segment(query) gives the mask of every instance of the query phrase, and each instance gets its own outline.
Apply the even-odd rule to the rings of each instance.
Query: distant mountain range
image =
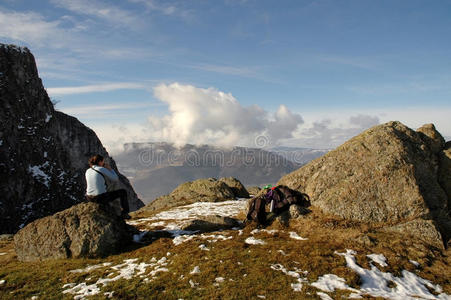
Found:
[[[282,176],[298,168],[309,161],[322,155],[328,151],[303,148],[280,147],[268,149],[238,147],[228,148],[223,148],[206,145],[198,146],[188,144],[179,148],[169,143],[159,142],[157,143],[129,143],[124,145],[124,151],[114,157],[119,169],[131,182],[135,190],[144,202],[148,203],[158,197],[169,193],[181,183],[198,179],[212,177],[216,178],[233,176],[238,179],[246,186],[259,186],[276,183]]]

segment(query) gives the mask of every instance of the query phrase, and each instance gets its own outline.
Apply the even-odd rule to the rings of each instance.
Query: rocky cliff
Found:
[[[90,156],[97,153],[109,158],[112,167],[117,171],[116,165],[107,152],[94,132],[75,118],[55,110],[39,78],[34,58],[28,49],[9,45],[0,44],[0,194],[0,233],[13,233],[29,222],[65,209],[84,200],[85,186],[84,172],[88,166],[87,161]],[[131,210],[139,209],[143,204],[137,197],[129,182],[124,176],[120,175],[120,185],[127,189]]]
[[[311,198],[312,205],[319,207],[325,212],[340,216],[345,219],[355,220],[373,224],[377,224],[417,235],[427,239],[436,239],[440,234],[446,244],[451,234],[451,225],[449,201],[450,190],[449,175],[451,171],[449,154],[443,138],[430,123],[415,131],[398,122],[390,122],[372,128],[355,137],[324,156],[283,177],[279,182],[308,194]]]

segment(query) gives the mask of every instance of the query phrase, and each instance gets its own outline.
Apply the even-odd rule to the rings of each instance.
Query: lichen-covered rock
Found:
[[[417,132],[422,133],[426,137],[425,141],[428,145],[433,154],[437,154],[439,152],[444,148],[445,142],[445,141],[441,134],[438,132],[433,124],[426,124],[421,127],[417,129]]]
[[[25,227],[15,234],[14,241],[16,253],[20,261],[32,261],[52,259],[88,257],[100,257],[112,254],[118,252],[122,246],[131,241],[131,236],[128,227],[124,221],[116,216],[113,210],[108,206],[102,206],[95,203],[89,202],[76,205],[70,208],[47,217],[36,220]]]
[[[391,231],[406,234],[410,234],[426,242],[439,248],[443,248],[443,241],[442,236],[437,229],[437,225],[434,220],[429,220],[417,219],[415,220],[409,221],[405,223],[400,224],[390,227],[384,229],[384,231]]]
[[[230,229],[236,227],[240,227],[241,224],[235,219],[233,218],[216,215],[209,215],[211,216],[206,216],[187,221],[181,225],[181,230],[192,231],[196,231],[200,233]]]
[[[28,49],[9,45],[0,44],[0,208],[0,233],[14,233],[29,222],[65,209],[83,200],[86,188],[84,175],[90,156],[99,153],[108,159],[113,169],[118,173],[115,163],[109,155],[94,132],[75,118],[55,110],[39,78],[34,58]],[[130,207],[133,211],[144,205],[138,198],[125,176],[120,175],[120,187],[127,189]]]
[[[436,219],[445,216],[448,212],[448,197],[439,182],[437,171],[437,156],[434,152],[441,143],[442,137],[432,126],[424,126],[421,132],[417,132],[398,122],[390,122],[372,128],[355,137],[322,157],[283,177],[278,183],[286,185],[309,195],[312,205],[319,207],[324,211],[344,218],[373,224],[378,223],[385,223],[396,224],[415,219]]]
[[[184,183],[180,185],[172,192],[168,195],[157,198],[154,201],[142,208],[137,213],[145,211],[153,211],[172,208],[178,206],[191,204],[197,202],[218,202],[235,199],[235,196],[231,188],[226,184],[213,178],[209,178],[207,179],[200,179],[193,181]]]
[[[249,198],[249,194],[248,192],[242,183],[237,179],[233,177],[223,177],[225,178],[220,178],[219,181],[221,181],[228,185],[230,187],[236,198]]]
[[[257,186],[251,186],[253,187],[248,187],[246,188],[249,194],[253,196],[258,195],[261,190],[261,188]]]

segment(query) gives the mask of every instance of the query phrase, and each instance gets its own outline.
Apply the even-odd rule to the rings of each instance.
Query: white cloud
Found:
[[[137,109],[160,105],[159,103],[146,103],[138,102],[134,103],[126,102],[128,103],[118,104],[92,105],[65,107],[57,108],[61,111],[67,114],[74,115],[78,117],[95,117],[97,118],[102,115],[108,117],[110,117],[120,111]]]
[[[100,1],[92,0],[50,0],[55,6],[61,7],[75,13],[82,15],[92,16],[106,21],[113,24],[117,24],[124,25],[129,27],[133,27],[141,23],[140,19],[136,16],[126,10],[120,8],[109,3],[105,3]]]
[[[194,16],[193,10],[189,9],[182,8],[180,1],[179,3],[167,1],[147,0],[129,0],[129,2],[143,4],[148,11],[153,12],[153,11],[169,16],[175,16],[180,17],[185,20],[189,21],[193,20]]]
[[[5,11],[0,9],[0,37],[11,39],[15,41],[19,41],[42,46],[51,41],[51,44],[57,47],[62,45],[62,41],[67,39],[66,32],[60,28],[60,21],[47,21],[39,14],[31,12],[17,12]]]
[[[274,144],[285,138],[290,138],[297,127],[303,123],[302,117],[289,111],[285,106],[281,105],[275,114],[271,114],[258,106],[243,107],[230,93],[225,93],[213,88],[204,89],[188,85],[174,83],[169,85],[162,84],[154,88],[154,96],[168,105],[169,114],[162,116],[151,116],[149,119],[151,131],[154,139],[172,142],[180,145],[188,143],[203,144],[210,144],[228,146],[240,145],[255,146],[255,138],[261,135],[267,136],[269,140]]]
[[[151,89],[148,84],[128,82],[116,82],[114,83],[107,83],[94,85],[90,85],[69,87],[63,87],[47,88],[47,91],[50,96],[56,96],[74,94],[79,94],[97,92],[104,92],[117,90],[124,89]]]

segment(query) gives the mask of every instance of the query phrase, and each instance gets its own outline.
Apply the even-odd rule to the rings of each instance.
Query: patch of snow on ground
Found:
[[[95,265],[88,266],[84,269],[79,269],[71,270],[68,272],[75,273],[84,273],[91,272],[91,271],[102,267],[106,267],[111,265],[113,263],[109,262],[106,262],[106,263]]]
[[[290,233],[290,238],[297,240],[309,240],[306,238],[301,237],[295,232],[290,232],[289,235]]]
[[[408,261],[414,265],[414,266],[418,268],[420,265],[417,261],[411,260]]]
[[[386,259],[384,255],[380,254],[371,254],[366,256],[371,259],[373,262],[378,263],[381,267],[385,267],[389,265],[386,263]]]
[[[100,278],[94,283],[89,285],[84,282],[76,284],[77,283],[70,283],[63,285],[63,294],[69,293],[75,295],[73,299],[82,299],[87,296],[97,295],[101,292],[100,287],[106,285],[111,282],[121,279],[131,279],[136,276],[142,276],[140,277],[150,276],[146,281],[150,281],[160,272],[168,272],[169,270],[164,267],[168,265],[167,257],[162,257],[159,261],[153,258],[149,264],[143,262],[137,263],[138,258],[124,260],[124,263],[110,267],[107,271],[110,271],[109,275],[105,278]],[[89,266],[87,268],[83,269],[72,270],[71,272],[78,273],[90,272],[101,267],[110,266],[112,263],[105,263],[105,264]],[[148,268],[153,269],[147,274],[145,274]],[[117,276],[112,277],[116,272],[120,272]]]
[[[253,237],[248,237],[245,241],[246,244],[257,245],[262,245],[267,244],[264,241],[257,239]]]
[[[173,239],[173,243],[176,245],[180,245],[180,244],[190,240],[193,240],[194,238],[198,238],[206,240],[211,243],[213,243],[221,240],[222,241],[229,240],[233,238],[233,236],[226,236],[222,234],[206,234],[194,235],[184,234],[186,235],[181,235],[177,236]],[[191,234],[196,232],[192,232],[189,234]]]
[[[272,235],[280,231],[276,230],[272,230],[262,229],[255,229],[250,232],[252,235],[263,232],[265,233],[272,234]]]
[[[376,297],[382,297],[392,299],[450,299],[451,296],[443,293],[441,288],[439,285],[435,285],[428,281],[408,271],[404,270],[402,272],[402,277],[397,277],[390,273],[380,271],[377,267],[371,264],[371,269],[365,269],[357,264],[354,256],[356,253],[352,250],[347,250],[347,253],[335,253],[344,257],[348,267],[358,273],[362,281],[362,284],[360,288],[360,293]],[[432,295],[428,288],[432,289],[437,293],[442,293],[438,296]],[[390,282],[394,283],[396,285],[393,289],[388,286]]]
[[[197,283],[191,280],[189,280],[189,285],[190,283],[191,288],[194,288],[198,286],[200,284],[198,283]]]
[[[204,245],[206,244],[202,244],[198,246],[200,247],[199,248],[202,250],[206,251],[210,251],[211,250]]]
[[[270,266],[272,270],[279,271],[291,277],[296,278],[297,282],[298,283],[293,283],[292,282],[291,287],[295,292],[299,292],[302,290],[303,284],[307,282],[307,278],[303,277],[302,277],[300,273],[302,273],[305,275],[309,274],[305,271],[302,271],[296,268],[295,269],[294,271],[288,271],[283,265],[279,264],[274,264]]]
[[[192,274],[199,274],[200,272],[200,270],[199,266],[195,266],[191,272],[189,273]]]
[[[216,280],[215,281],[218,283],[224,282],[225,281],[224,277],[218,277],[214,279]]]
[[[6,282],[6,280],[0,280],[0,285],[4,285]]]
[[[333,300],[328,294],[321,292],[317,292],[317,294],[321,299],[322,300]]]
[[[320,276],[317,281],[311,284],[313,286],[323,291],[328,292],[333,292],[336,290],[334,289],[352,290],[356,292],[359,292],[356,290],[351,288],[345,283],[345,279],[342,278],[333,274],[325,274],[327,275]]]
[[[241,212],[246,207],[247,201],[239,200],[229,200],[231,201],[215,202],[197,202],[189,205],[178,207],[174,209],[162,212],[149,219],[154,220],[167,220],[194,219],[200,216],[211,215],[227,216],[229,217],[234,216]]]
[[[8,254],[6,253],[0,253],[0,256]]]

